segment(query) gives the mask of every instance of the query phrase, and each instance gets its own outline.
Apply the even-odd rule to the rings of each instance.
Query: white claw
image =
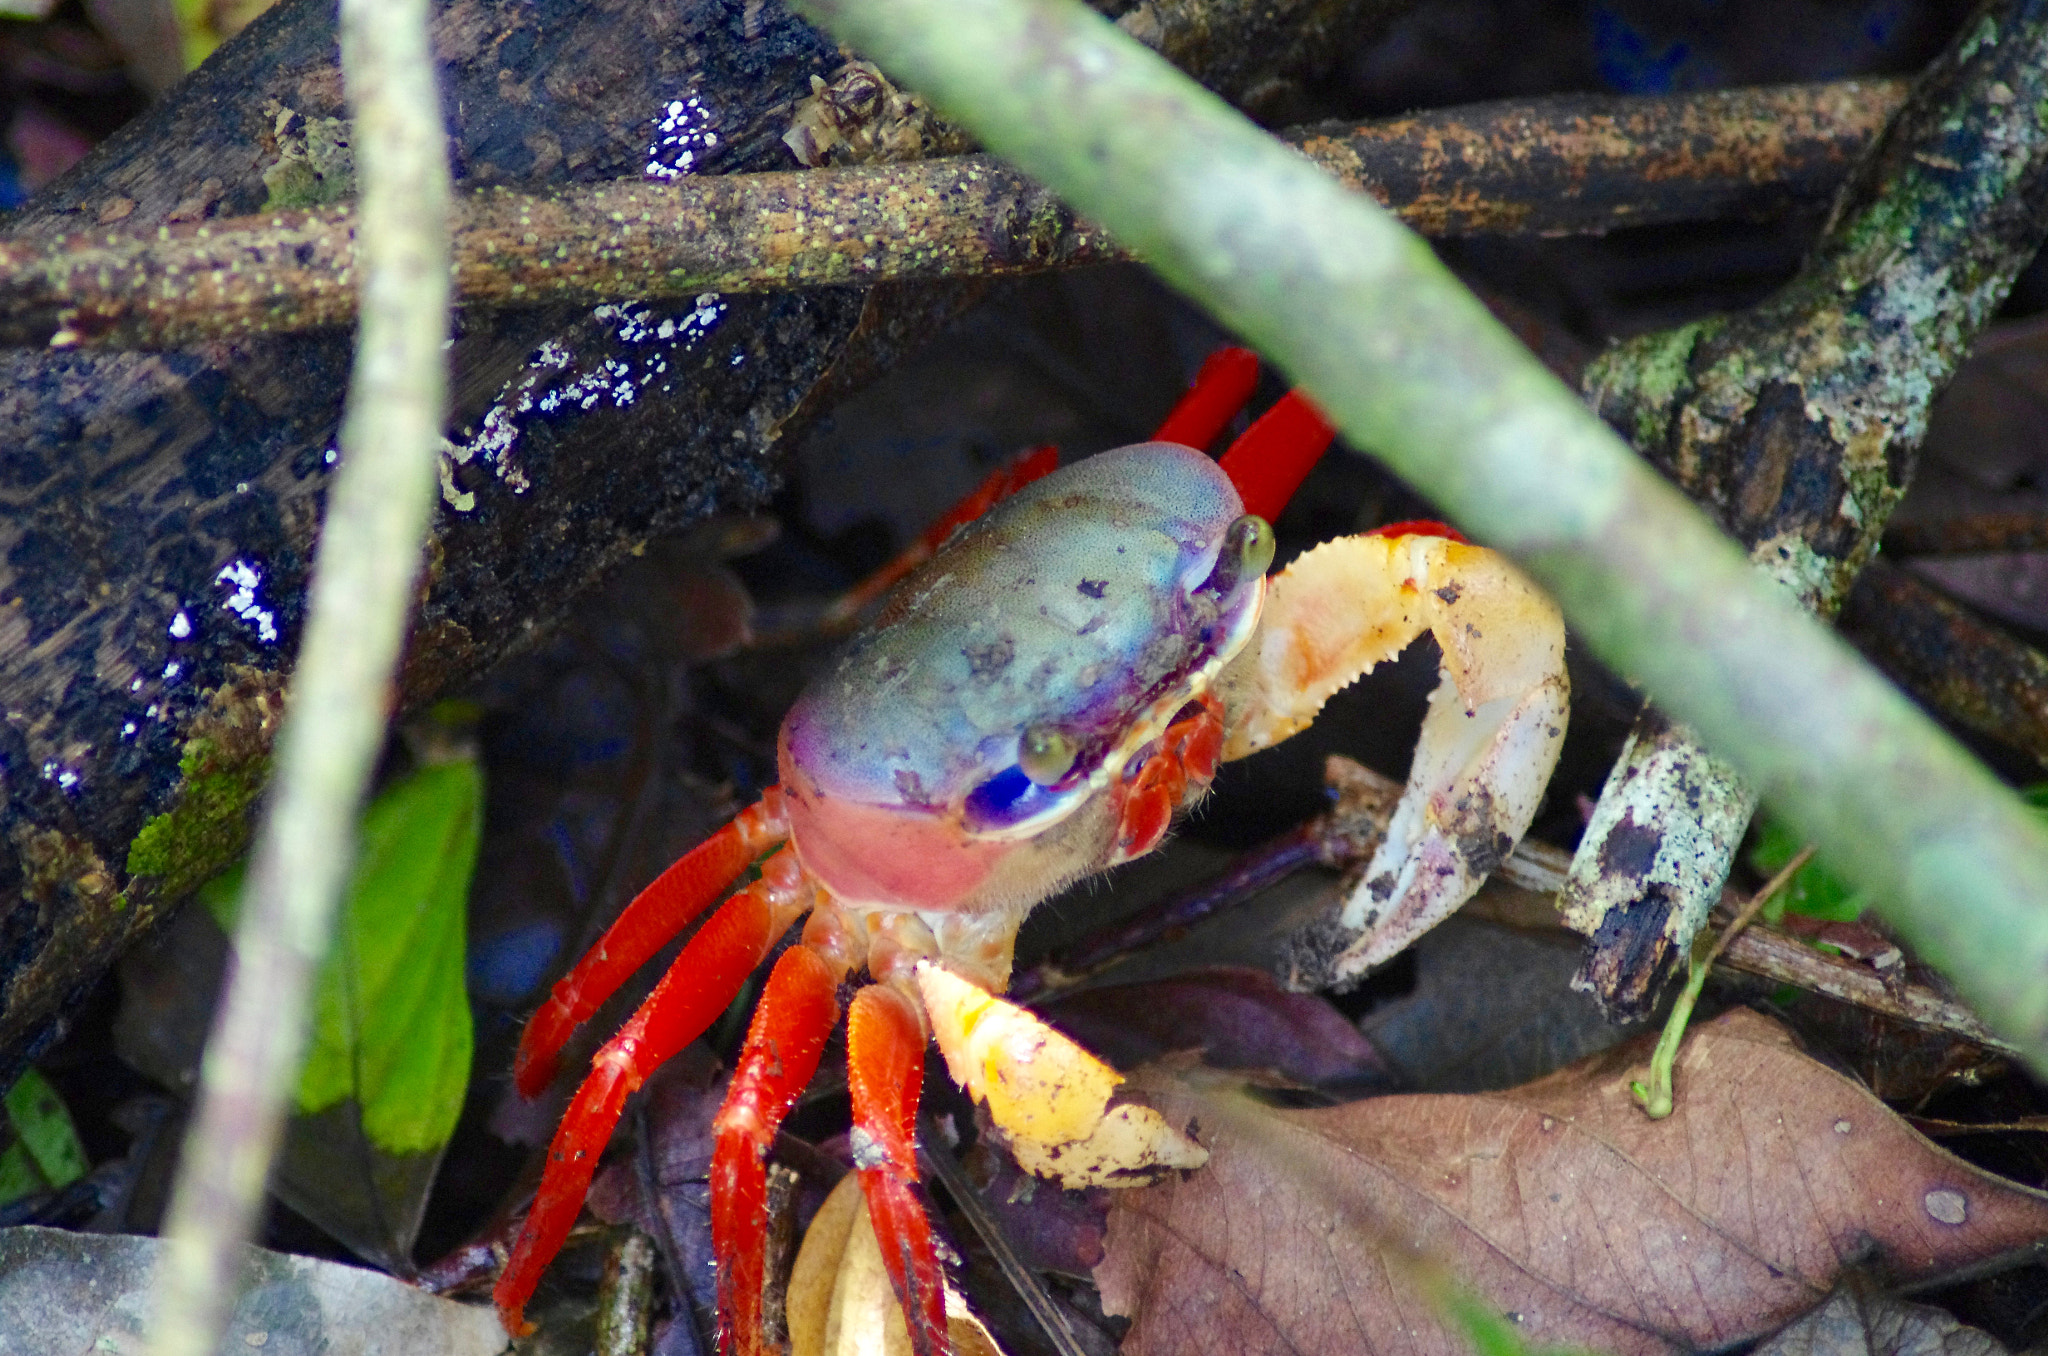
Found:
[[[1561,675],[1553,675],[1519,698],[1500,697],[1468,712],[1448,674],[1431,697],[1404,794],[1389,822],[1388,833],[1339,916],[1346,929],[1362,934],[1337,959],[1335,973],[1340,978],[1357,974],[1390,959],[1466,901],[1509,853],[1535,816],[1553,768],[1567,714],[1567,687]]]
[[[1284,738],[1311,723],[1328,696],[1399,652],[1426,629],[1437,637],[1443,653],[1443,681],[1431,696],[1407,784],[1384,841],[1340,916],[1344,926],[1359,934],[1337,960],[1337,977],[1353,976],[1391,957],[1463,903],[1517,843],[1536,813],[1561,745],[1569,705],[1562,619],[1554,604],[1502,557],[1489,550],[1439,537],[1348,537],[1314,548],[1272,581],[1258,635],[1217,682],[1232,724],[1224,756],[1236,758]]]

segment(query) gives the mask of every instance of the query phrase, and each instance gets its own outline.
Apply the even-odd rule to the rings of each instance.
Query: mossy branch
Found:
[[[1599,412],[1632,433],[1637,449],[1745,543],[1758,570],[1823,618],[1836,614],[1912,476],[1932,403],[2048,232],[2048,17],[2039,5],[1999,4],[1972,16],[1928,70],[1844,188],[1808,261],[1791,284],[1755,308],[1620,344],[1590,365],[1584,385]],[[1646,1015],[1665,976],[1682,964],[1723,885],[1756,804],[1756,790],[1690,730],[1650,710],[1637,723],[1585,831],[1561,904],[1571,926],[1596,938],[1579,978],[1616,1017]]]
[[[1627,447],[1457,284],[1423,242],[1069,0],[805,0],[805,10],[1104,227],[1274,359],[1318,398],[1353,442],[1372,450],[1479,536],[1507,549],[1556,595],[1585,640],[1754,777],[1789,821],[1871,889],[1920,952],[1943,968],[2040,1070],[2048,1063],[2048,916],[2037,905],[2048,885],[2048,834],[2006,789],[1825,629],[1751,569],[1742,552]]]

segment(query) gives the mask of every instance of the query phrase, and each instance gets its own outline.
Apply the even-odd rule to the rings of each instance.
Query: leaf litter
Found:
[[[1679,1060],[1677,1113],[1653,1123],[1636,1108],[1626,1085],[1649,1053],[1638,1040],[1516,1089],[1492,1094],[1386,1096],[1327,1109],[1281,1110],[1247,1097],[1242,1080],[1184,1065],[1158,1065],[1132,1078],[1152,1102],[1212,1150],[1207,1170],[1111,1199],[1106,1260],[1095,1270],[1106,1312],[1132,1319],[1124,1354],[1365,1350],[1384,1356],[1464,1352],[1469,1346],[1415,1286],[1420,1258],[1442,1265],[1483,1302],[1506,1314],[1530,1346],[1568,1345],[1630,1356],[1716,1349],[1769,1333],[1822,1301],[1852,1266],[1889,1285],[1935,1277],[2034,1245],[2048,1235],[2048,1196],[2000,1180],[1931,1145],[1860,1086],[1802,1053],[1784,1027],[1740,1009],[1694,1031]]]

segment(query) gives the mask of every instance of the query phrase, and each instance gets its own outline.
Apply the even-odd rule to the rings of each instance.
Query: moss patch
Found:
[[[242,666],[229,668],[229,681],[211,694],[206,711],[195,721],[179,762],[183,776],[170,809],[147,822],[131,842],[126,867],[131,878],[151,878],[154,898],[167,902],[181,897],[231,864],[246,846],[249,835],[249,812],[269,778],[272,744],[283,709],[283,676]]]
[[[222,759],[220,747],[210,739],[196,738],[187,742],[180,764],[184,779],[172,809],[148,821],[132,841],[126,865],[130,877],[155,877],[159,895],[166,900],[180,898],[230,865],[247,845],[249,809],[267,782],[271,758],[266,754],[238,761]]]

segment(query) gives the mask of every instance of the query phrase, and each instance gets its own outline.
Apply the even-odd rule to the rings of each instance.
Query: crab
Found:
[[[509,1331],[527,1331],[522,1309],[569,1232],[628,1094],[718,1018],[781,937],[803,922],[767,977],[715,1128],[711,1186],[721,1340],[728,1354],[762,1350],[767,1154],[782,1121],[810,1079],[845,1003],[854,1167],[916,1351],[929,1356],[949,1350],[939,1249],[919,1197],[915,1122],[928,1039],[1025,1167],[1063,1182],[1126,1185],[1202,1164],[1206,1153],[1142,1103],[1117,1100],[1119,1074],[1005,998],[1016,932],[1030,909],[1068,884],[1158,848],[1177,813],[1204,795],[1220,764],[1267,747],[1311,723],[1327,698],[1428,630],[1440,641],[1443,669],[1389,833],[1340,916],[1353,939],[1338,972],[1362,974],[1461,904],[1529,826],[1553,766],[1567,715],[1562,624],[1555,606],[1502,558],[1435,523],[1407,523],[1321,544],[1269,579],[1273,519],[1331,439],[1331,428],[1299,392],[1284,397],[1215,461],[1204,453],[1252,393],[1257,359],[1235,348],[1215,355],[1153,440],[1054,469],[1043,451],[999,474],[923,544],[924,559],[787,714],[778,737],[779,783],[640,893],[530,1019],[515,1062],[515,1084],[528,1097],[547,1088],[573,1030],[642,965],[751,870],[755,874],[701,925],[628,1023],[597,1051],[551,1145],[537,1196],[493,1296]]]

